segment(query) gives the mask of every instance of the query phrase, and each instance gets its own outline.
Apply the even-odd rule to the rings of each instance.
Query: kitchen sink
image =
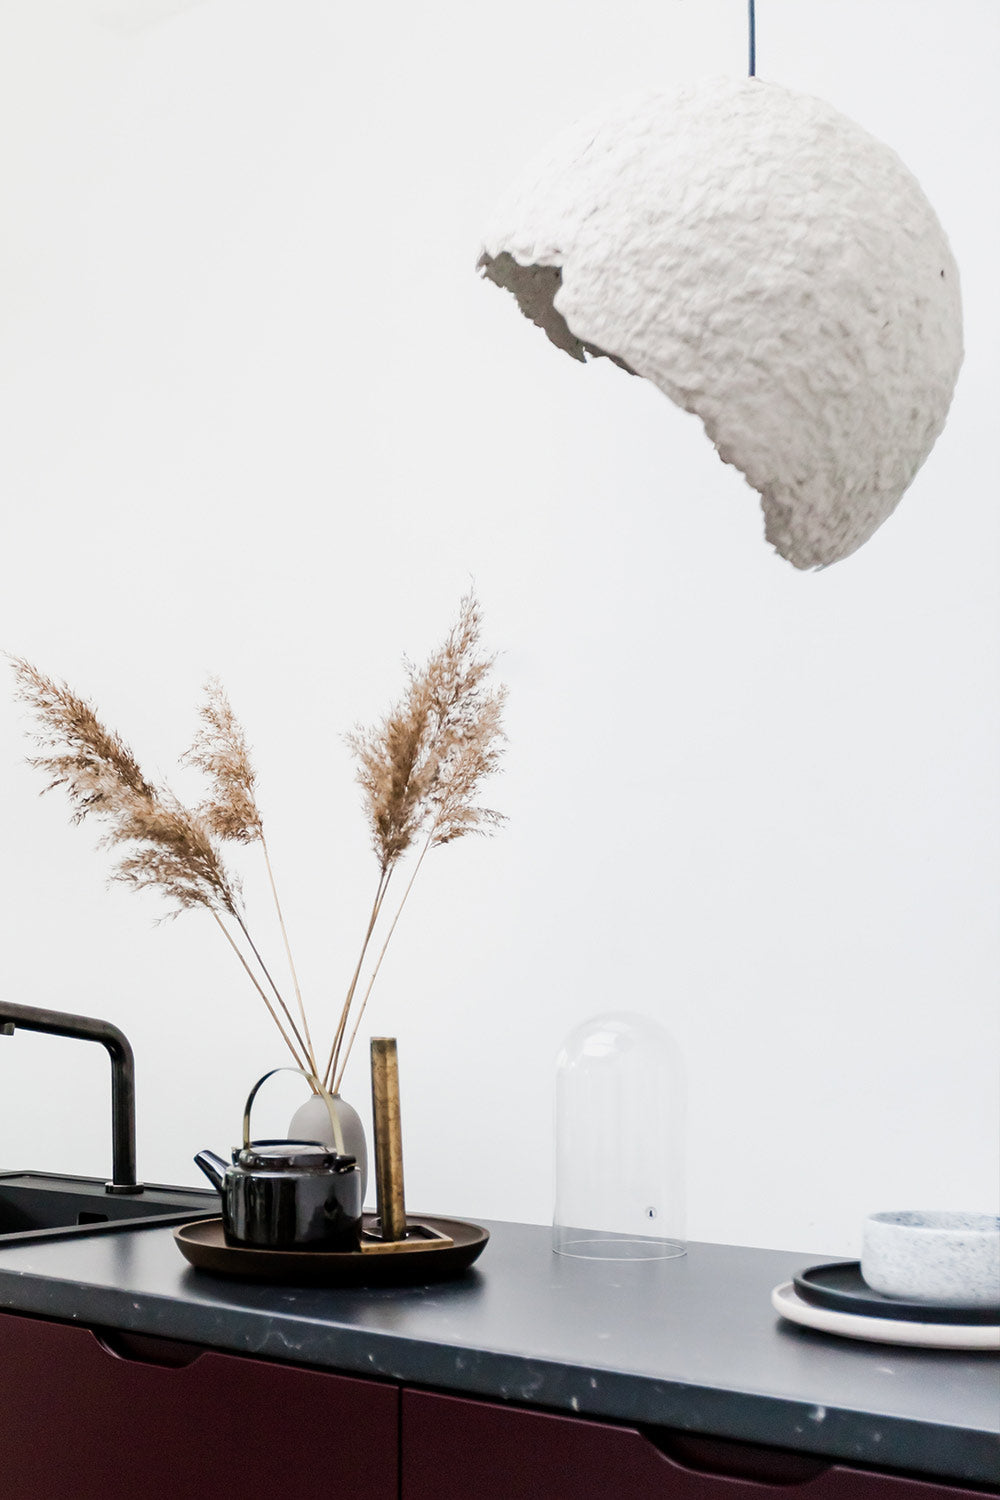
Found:
[[[149,1184],[133,1193],[109,1193],[101,1179],[28,1171],[24,1172],[0,1172],[0,1249],[8,1244],[182,1223],[221,1212],[218,1194],[206,1190]]]
[[[134,1060],[131,1044],[120,1029],[108,1021],[77,1014],[35,1007],[0,999],[0,1036],[12,1036],[19,1030],[80,1039],[101,1044],[108,1051],[111,1066],[112,1142],[112,1180],[33,1171],[0,1172],[0,1249],[10,1244],[184,1223],[220,1213],[220,1197],[211,1191],[139,1182],[136,1167]]]

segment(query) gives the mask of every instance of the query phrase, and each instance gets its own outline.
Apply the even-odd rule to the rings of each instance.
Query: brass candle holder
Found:
[[[397,1043],[395,1038],[373,1037],[370,1043],[374,1146],[377,1205],[376,1232],[366,1228],[362,1236],[362,1250],[385,1252],[390,1249],[405,1251],[445,1247],[454,1243],[449,1236],[417,1219],[408,1219],[405,1203]]]

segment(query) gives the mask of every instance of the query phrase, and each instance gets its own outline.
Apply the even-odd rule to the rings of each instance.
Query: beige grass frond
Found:
[[[101,843],[108,847],[127,846],[111,877],[138,888],[155,888],[175,903],[175,913],[198,904],[233,915],[237,914],[240,884],[226,870],[209,825],[196,813],[182,806],[167,788],[158,787],[146,778],[125,742],[100,721],[92,705],[21,658],[13,658],[17,695],[34,713],[36,726],[31,738],[48,752],[31,758],[30,763],[50,778],[45,791],[62,786],[70,799],[75,823],[94,815],[108,826]]]
[[[434,811],[432,845],[444,845],[470,833],[490,835],[507,820],[505,815],[493,809],[477,806],[474,801],[482,781],[499,770],[502,745],[507,739],[501,724],[507,689],[501,687],[490,693],[476,692],[471,698],[456,706],[456,711],[443,728],[441,737],[443,742],[437,773],[430,795]]]
[[[174,917],[182,910],[199,905],[237,917],[240,911],[241,886],[237,878],[226,869],[211,829],[199,814],[184,807],[167,791],[149,799],[136,799],[123,807],[103,842],[109,846],[130,846],[118,861],[112,878],[136,889],[155,889],[175,903]]]
[[[210,677],[205,685],[203,702],[198,711],[202,724],[182,762],[193,765],[209,778],[212,788],[212,798],[199,806],[198,811],[218,837],[246,844],[262,839],[262,822],[255,795],[256,778],[244,730],[234,714],[229,698],[218,678]]]
[[[29,734],[34,743],[48,752],[32,757],[28,762],[50,778],[45,792],[63,786],[73,807],[73,820],[78,823],[91,814],[113,818],[123,796],[154,798],[155,790],[142,773],[130,749],[119,736],[105,727],[99,720],[92,705],[72,692],[66,684],[47,677],[22,658],[10,657],[16,680],[15,696],[33,711],[36,727]]]
[[[404,697],[377,726],[347,736],[358,765],[357,779],[363,788],[372,841],[383,875],[406,852],[421,831],[433,826],[435,843],[447,843],[467,832],[486,832],[503,820],[499,813],[473,807],[471,800],[483,778],[498,768],[505,688],[487,692],[483,686],[496,658],[477,655],[481,631],[481,609],[472,592],[462,598],[458,621],[421,671],[407,662],[408,685]]]
[[[358,762],[358,780],[363,787],[373,846],[379,858],[382,874],[386,873],[406,851],[417,834],[426,813],[426,797],[435,770],[429,756],[430,724],[430,704],[420,682],[411,682],[407,695],[378,726],[369,730],[360,729],[346,738]]]

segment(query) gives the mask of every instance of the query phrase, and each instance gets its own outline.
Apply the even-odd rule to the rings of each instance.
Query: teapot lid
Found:
[[[251,1170],[280,1171],[287,1170],[305,1170],[345,1172],[355,1167],[357,1158],[336,1151],[315,1141],[285,1140],[262,1140],[249,1143],[241,1149],[233,1149],[233,1164]]]

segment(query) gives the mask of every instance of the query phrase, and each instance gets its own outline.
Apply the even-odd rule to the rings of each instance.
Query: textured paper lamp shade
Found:
[[[761,496],[767,540],[798,569],[827,565],[853,553],[890,515],[943,428],[962,358],[961,303],[956,265],[939,222],[916,180],[893,151],[827,104],[757,79],[714,79],[674,94],[630,99],[575,127],[555,141],[492,215],[479,265],[484,275],[513,292],[526,315],[574,358],[603,355],[652,382],[681,407],[698,415],[723,460],[737,467]]]

